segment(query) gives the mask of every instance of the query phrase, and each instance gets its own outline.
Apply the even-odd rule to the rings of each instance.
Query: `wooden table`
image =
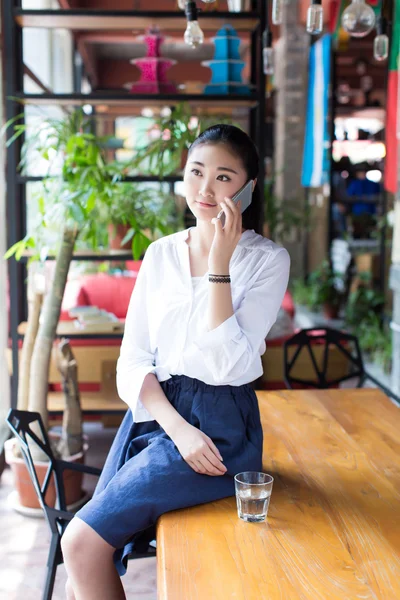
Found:
[[[157,524],[158,600],[354,600],[400,600],[400,410],[381,392],[373,389],[337,390],[258,392],[264,432],[264,470],[275,478],[267,522],[259,524],[246,523],[238,519],[234,497],[205,505],[164,514]]]

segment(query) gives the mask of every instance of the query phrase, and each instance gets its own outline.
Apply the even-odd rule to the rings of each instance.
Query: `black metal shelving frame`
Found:
[[[162,31],[185,29],[186,24],[184,14],[177,11],[137,11],[43,10],[22,10],[22,0],[8,0],[2,4],[3,10],[5,61],[5,103],[6,121],[21,113],[21,100],[24,104],[73,106],[87,104],[140,104],[144,103],[170,105],[186,100],[198,108],[213,103],[227,107],[241,107],[249,109],[249,133],[258,148],[260,159],[259,181],[264,181],[265,129],[265,79],[262,60],[262,34],[266,24],[266,17],[269,3],[264,0],[251,0],[251,12],[242,13],[220,12],[200,12],[200,21],[205,31],[216,30],[226,22],[231,22],[239,32],[248,31],[251,37],[251,58],[250,81],[256,91],[246,96],[233,95],[225,96],[193,94],[159,95],[134,95],[123,92],[94,92],[90,94],[80,94],[75,83],[73,94],[25,94],[23,90],[23,55],[22,32],[25,27],[62,28],[73,30],[97,29],[116,30],[142,29],[152,23],[157,24]],[[44,179],[36,176],[23,176],[17,172],[23,137],[18,140],[7,149],[7,219],[8,247],[23,238],[26,232],[26,184]],[[10,332],[12,343],[12,362],[13,372],[11,390],[12,407],[16,407],[18,374],[18,343],[22,336],[17,331],[20,323],[27,320],[26,279],[27,275],[26,258],[18,262],[13,257],[9,261],[10,300],[11,309]],[[77,251],[72,260],[88,260],[107,261],[132,259],[131,255],[104,254],[83,256]],[[127,177],[125,181],[150,182],[168,182],[172,185],[182,179],[178,174],[162,178],[147,176]],[[119,337],[113,333],[92,338]],[[12,134],[10,129],[7,133],[8,140]]]

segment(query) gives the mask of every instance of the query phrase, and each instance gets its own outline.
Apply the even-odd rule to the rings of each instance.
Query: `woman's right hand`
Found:
[[[191,468],[198,473],[213,476],[220,476],[225,474],[227,470],[222,461],[223,459],[218,449],[211,439],[199,429],[186,422],[177,431],[172,438],[181,455]]]

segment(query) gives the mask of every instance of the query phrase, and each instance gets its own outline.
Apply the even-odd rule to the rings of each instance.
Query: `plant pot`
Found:
[[[110,249],[115,250],[130,250],[131,246],[132,240],[129,241],[122,245],[122,241],[131,227],[128,225],[118,224],[120,225],[109,224],[107,228],[108,229]]]
[[[41,510],[40,504],[33,484],[24,460],[15,456],[13,449],[18,444],[17,439],[13,438],[5,441],[5,447],[6,461],[12,470],[14,478],[14,483],[18,497],[16,504],[24,508]],[[75,471],[66,470],[63,475],[66,503],[68,507],[75,505],[86,496],[82,488],[83,473]],[[49,463],[42,461],[36,461],[35,466],[40,485],[42,484],[46,475]],[[49,485],[45,498],[48,505],[54,508],[56,495],[54,480],[53,478]],[[86,441],[83,452],[74,455],[65,459],[68,462],[79,463],[83,464],[85,455],[88,449],[88,445]],[[57,437],[56,435],[50,434],[51,437]],[[14,507],[18,510],[17,506]]]
[[[329,319],[333,320],[338,318],[339,312],[339,307],[337,306],[332,305],[328,303],[324,303],[322,309],[323,307],[323,314],[326,319]]]

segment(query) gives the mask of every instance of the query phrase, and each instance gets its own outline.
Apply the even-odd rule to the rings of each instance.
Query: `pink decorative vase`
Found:
[[[138,67],[141,72],[140,78],[137,82],[133,83],[130,89],[130,93],[147,94],[161,94],[159,93],[173,94],[177,93],[177,87],[172,83],[167,80],[166,74],[169,68],[177,62],[174,60],[164,58],[160,56],[160,48],[164,38],[160,35],[158,30],[150,30],[146,35],[142,37],[147,47],[147,53],[145,57],[131,60],[130,62]]]

